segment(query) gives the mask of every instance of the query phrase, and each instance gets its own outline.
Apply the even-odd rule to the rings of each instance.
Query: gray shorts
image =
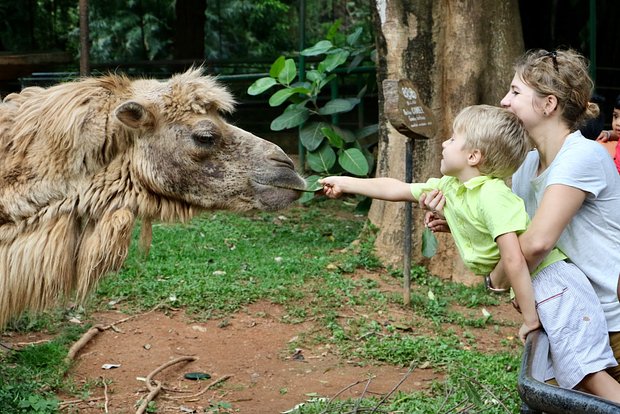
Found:
[[[548,374],[546,379],[555,378],[561,387],[571,389],[581,382],[585,376],[617,365],[610,345],[606,322],[598,297],[584,273],[572,263],[561,261],[544,268],[533,278],[533,287],[539,318],[549,339],[550,351]]]

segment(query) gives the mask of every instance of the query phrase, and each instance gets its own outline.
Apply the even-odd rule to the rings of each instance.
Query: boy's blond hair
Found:
[[[503,108],[486,105],[475,105],[464,108],[455,118],[453,124],[453,131],[464,134],[465,140],[464,148],[471,150],[476,149],[481,152],[482,160],[477,166],[481,174],[488,176],[504,179],[512,175],[523,162],[527,153],[531,148],[528,134],[521,120],[514,114]]]

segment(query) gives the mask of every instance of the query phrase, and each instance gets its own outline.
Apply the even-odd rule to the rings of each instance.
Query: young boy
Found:
[[[407,183],[391,178],[376,178],[364,179],[342,176],[327,177],[319,181],[327,197],[336,198],[345,193],[358,194],[389,201],[416,201],[422,193],[438,189],[444,194],[446,201],[443,211],[464,263],[476,274],[488,276],[502,256],[506,271],[524,319],[518,335],[523,342],[528,333],[543,326],[549,337],[553,372],[548,378],[555,376],[560,386],[567,388],[578,386],[586,376],[593,375],[620,397],[620,385],[603,370],[617,365],[610,347],[605,319],[597,297],[586,276],[575,266],[565,261],[566,256],[557,249],[552,250],[531,276],[517,238],[527,227],[529,220],[522,200],[512,193],[503,180],[511,175],[523,161],[529,149],[528,135],[520,120],[506,109],[484,105],[465,107],[454,120],[452,137],[442,143],[441,178],[430,179],[425,183]]]

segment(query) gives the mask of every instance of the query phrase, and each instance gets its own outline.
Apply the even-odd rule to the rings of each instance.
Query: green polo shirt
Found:
[[[493,270],[500,258],[499,248],[495,241],[498,236],[511,232],[522,234],[530,222],[522,200],[511,191],[501,179],[484,176],[479,176],[462,183],[455,177],[445,176],[440,179],[436,178],[429,179],[426,183],[411,183],[411,192],[416,200],[421,194],[436,189],[440,190],[446,198],[446,203],[443,211],[462,259],[467,267],[476,274],[483,275],[489,274]],[[538,267],[534,273],[551,264],[567,257],[555,247]]]

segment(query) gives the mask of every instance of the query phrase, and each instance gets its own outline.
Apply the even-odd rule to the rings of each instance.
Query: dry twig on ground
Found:
[[[143,414],[145,411],[150,401],[154,399],[162,388],[162,382],[152,379],[156,374],[170,366],[185,361],[191,362],[196,360],[198,358],[191,356],[183,356],[170,361],[160,366],[150,373],[148,375],[146,378],[146,384],[150,392],[143,400],[135,414]],[[151,384],[155,382],[155,385]]]
[[[74,343],[69,350],[67,356],[67,360],[70,361],[74,360],[77,355],[86,344],[101,332],[106,330],[113,329],[117,325],[128,321],[135,318],[151,313],[161,307],[161,304],[159,304],[153,308],[145,313],[133,315],[127,317],[114,322],[108,325],[103,325],[99,324],[92,327],[85,333],[81,336],[79,340]]]

